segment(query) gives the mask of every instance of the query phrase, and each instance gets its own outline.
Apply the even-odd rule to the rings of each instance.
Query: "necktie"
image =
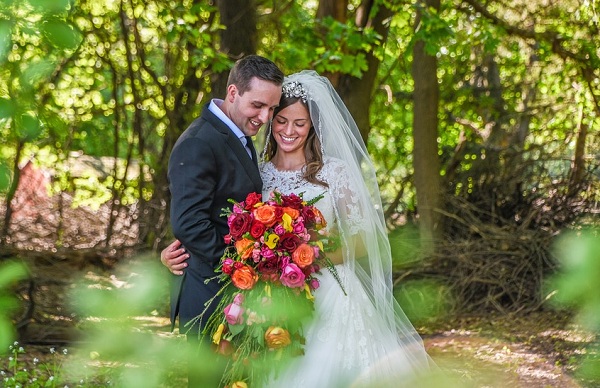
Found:
[[[255,160],[256,156],[256,155],[252,140],[250,136],[245,136],[246,140],[246,145],[247,151],[248,151],[251,158],[251,159]]]

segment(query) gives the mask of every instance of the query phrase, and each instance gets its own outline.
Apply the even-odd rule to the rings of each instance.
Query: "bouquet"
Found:
[[[325,229],[327,222],[314,204],[324,196],[319,196],[307,202],[299,195],[294,194],[284,195],[276,191],[263,203],[261,194],[250,193],[243,202],[229,201],[233,203],[232,209],[223,209],[228,221],[229,231],[224,240],[228,245],[221,259],[216,276],[224,285],[215,298],[222,296],[216,310],[208,320],[201,334],[211,338],[215,351],[229,358],[222,382],[227,386],[259,385],[261,381],[285,364],[284,360],[303,354],[304,339],[302,327],[313,311],[313,291],[319,287],[319,282],[315,275],[324,267],[328,268],[340,282],[333,265],[326,257],[325,252],[336,249],[337,245]]]

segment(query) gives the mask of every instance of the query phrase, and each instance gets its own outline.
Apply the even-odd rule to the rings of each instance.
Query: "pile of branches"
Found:
[[[459,196],[451,198],[453,213],[446,213],[449,230],[444,239],[438,246],[436,252],[426,264],[426,272],[443,279],[453,295],[454,310],[464,312],[493,310],[503,312],[533,311],[540,308],[546,296],[543,293],[543,284],[547,277],[556,271],[557,264],[552,255],[552,245],[557,232],[544,229],[532,228],[525,228],[515,222],[493,223],[485,221],[480,209]]]
[[[598,227],[598,207],[600,192],[598,188],[598,165],[590,166],[586,175],[576,182],[568,171],[560,177],[541,167],[549,165],[536,160],[499,170],[480,171],[472,191],[457,193],[456,186],[452,185],[452,193],[447,196],[443,214],[444,233],[437,245],[435,253],[425,262],[420,274],[442,280],[451,291],[455,312],[495,311],[504,312],[529,312],[541,309],[548,296],[544,286],[549,277],[555,274],[559,266],[553,254],[556,237],[566,230],[588,225]],[[459,178],[466,187],[468,178],[473,183],[473,170]]]

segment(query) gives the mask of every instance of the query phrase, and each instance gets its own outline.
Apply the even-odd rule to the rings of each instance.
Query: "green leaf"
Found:
[[[27,269],[25,265],[21,263],[12,261],[0,266],[0,290],[1,290],[18,281],[27,277]]]
[[[1,316],[0,317],[0,354],[6,351],[6,350],[13,341],[15,337],[15,331],[11,321]]]
[[[41,132],[41,124],[37,118],[30,114],[22,114],[15,119],[15,125],[18,133],[23,141],[31,141],[37,138]]]
[[[6,118],[10,118],[14,113],[15,109],[13,102],[9,99],[4,98],[0,98],[0,119]]]
[[[8,20],[0,20],[0,63],[5,61],[9,51],[10,51],[12,39],[12,23]]]
[[[45,21],[42,25],[41,30],[44,35],[51,45],[59,49],[73,50],[81,43],[81,35],[74,29],[72,25],[65,21],[53,18]]]
[[[246,326],[245,324],[241,324],[237,325],[228,325],[229,332],[230,332],[233,337],[243,331]]]
[[[1,193],[5,192],[8,188],[10,184],[10,172],[8,167],[4,162],[0,162],[0,193]]]
[[[31,6],[40,11],[46,13],[51,13],[66,12],[71,8],[70,4],[71,0],[26,0]]]

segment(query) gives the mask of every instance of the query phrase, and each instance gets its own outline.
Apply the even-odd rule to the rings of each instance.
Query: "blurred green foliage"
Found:
[[[14,294],[12,288],[18,281],[27,277],[28,273],[27,269],[22,263],[14,261],[5,261],[0,263],[0,354],[6,352],[15,339],[15,330],[12,321],[12,313],[18,306],[18,300]]]
[[[600,230],[581,230],[567,232],[557,241],[555,251],[560,264],[560,271],[551,277],[546,287],[545,293],[550,295],[550,302],[557,308],[567,308],[576,312],[575,322],[596,336],[600,335],[600,295],[598,284],[600,277]],[[600,381],[600,345],[597,341],[583,350],[584,357],[581,365],[577,370],[578,377],[596,384]]]

